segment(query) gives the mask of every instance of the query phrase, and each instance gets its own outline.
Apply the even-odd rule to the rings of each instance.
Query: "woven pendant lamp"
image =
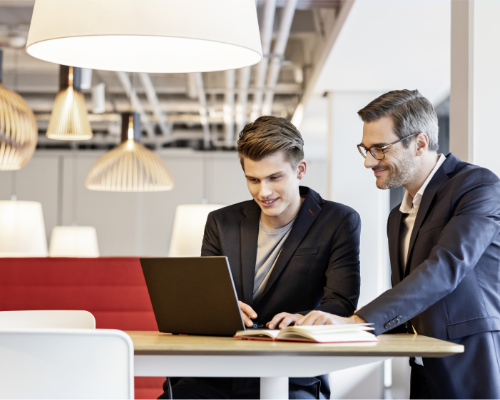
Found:
[[[31,159],[36,147],[38,136],[38,131],[35,116],[23,98],[17,94],[5,88],[2,84],[2,50],[0,50],[0,171],[6,171],[19,170]]]
[[[85,140],[89,139],[93,136],[88,116],[84,97],[80,90],[81,78],[81,68],[71,67],[60,65],[60,90],[56,98],[46,134],[48,138],[60,140]]]
[[[140,115],[136,113],[122,113],[122,143],[116,148],[111,150],[98,159],[88,174],[85,185],[88,189],[93,190],[129,192],[167,191],[173,188],[173,181],[165,164],[157,155],[139,143],[141,133],[140,128]]]

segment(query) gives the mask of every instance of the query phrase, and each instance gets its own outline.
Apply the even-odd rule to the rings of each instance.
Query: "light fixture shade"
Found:
[[[57,226],[53,228],[49,248],[49,256],[54,257],[99,257],[98,242],[95,228],[87,226]]]
[[[36,121],[34,114],[22,97],[15,93],[5,88],[1,83],[1,74],[2,52],[0,48],[0,171],[20,170],[31,158],[35,150],[38,137],[38,131]]]
[[[173,181],[166,166],[159,156],[139,143],[133,138],[140,139],[140,117],[138,113],[122,113],[122,136],[123,142],[116,148],[109,151],[99,158],[88,174],[85,185],[88,189],[93,190],[129,192],[166,191],[173,188]]]
[[[84,96],[80,91],[80,85],[81,69],[72,67],[60,66],[60,90],[56,97],[46,134],[47,138],[59,140],[86,140],[92,138],[93,134],[89,120]]]
[[[169,252],[169,257],[200,257],[205,225],[209,213],[220,208],[224,207],[224,205],[206,204],[194,204],[190,205],[177,205]]]
[[[43,216],[41,204],[37,202],[19,201],[0,201],[0,257],[47,257],[47,243]]]
[[[262,51],[256,9],[255,0],[42,0],[36,0],[31,22],[27,44],[27,52],[34,57],[50,62],[100,70],[161,73],[185,73],[233,69],[255,64],[262,59]]]

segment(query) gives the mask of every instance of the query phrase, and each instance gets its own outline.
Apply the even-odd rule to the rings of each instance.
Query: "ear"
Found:
[[[420,133],[415,137],[416,151],[416,155],[420,157],[423,153],[429,149],[429,139],[426,133]]]
[[[297,167],[297,179],[302,180],[304,177],[306,173],[307,168],[307,164],[304,158],[299,163]]]

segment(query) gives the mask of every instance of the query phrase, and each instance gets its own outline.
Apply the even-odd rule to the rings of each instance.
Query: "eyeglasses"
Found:
[[[377,160],[383,160],[385,157],[385,153],[389,148],[398,143],[402,141],[413,137],[419,134],[420,132],[405,137],[394,142],[380,147],[375,146],[373,147],[367,148],[362,144],[358,144],[357,147],[361,155],[366,159],[368,152]]]

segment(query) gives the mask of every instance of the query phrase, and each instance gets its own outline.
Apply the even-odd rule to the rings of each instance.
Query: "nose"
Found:
[[[366,155],[364,164],[365,168],[369,168],[370,169],[374,167],[380,163],[380,160],[375,159],[371,154],[370,152],[367,152],[367,155]]]
[[[259,194],[260,198],[265,198],[269,197],[272,193],[272,189],[268,183],[264,181],[262,181],[260,187],[260,189]]]

